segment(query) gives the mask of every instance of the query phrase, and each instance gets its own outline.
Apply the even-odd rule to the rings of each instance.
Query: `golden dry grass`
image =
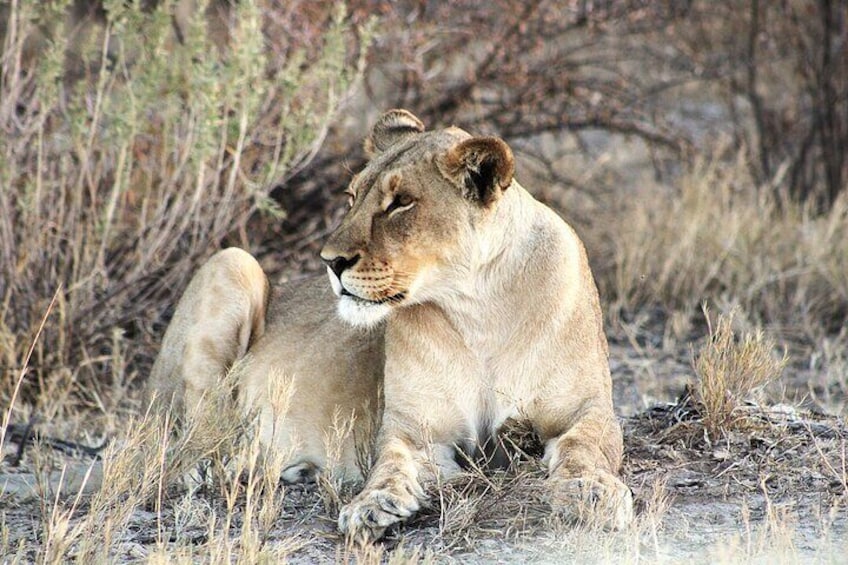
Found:
[[[704,314],[708,320],[708,334],[706,343],[694,359],[695,383],[694,391],[703,409],[701,416],[709,434],[715,439],[734,425],[734,410],[755,391],[779,378],[787,360],[786,353],[781,357],[775,355],[776,344],[760,330],[738,334],[734,330],[734,312],[718,316],[715,322],[709,321],[709,311],[705,307]]]
[[[647,307],[658,307],[665,313],[683,312],[691,321],[705,301],[725,312],[738,305],[743,315],[762,323],[777,324],[814,337],[843,328],[848,308],[848,223],[848,194],[844,194],[827,213],[819,215],[781,196],[778,178],[766,185],[758,185],[748,173],[746,152],[732,152],[724,142],[699,158],[674,186],[643,187],[617,207],[618,217],[604,219],[590,236],[615,259],[613,268],[599,273],[602,286],[608,291],[613,310],[633,313]],[[610,226],[616,231],[604,233]]]

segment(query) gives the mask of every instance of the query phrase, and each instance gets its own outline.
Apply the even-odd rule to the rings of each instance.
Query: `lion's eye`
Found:
[[[400,193],[395,195],[393,199],[386,210],[387,214],[408,209],[412,207],[415,203],[415,200],[411,195]]]

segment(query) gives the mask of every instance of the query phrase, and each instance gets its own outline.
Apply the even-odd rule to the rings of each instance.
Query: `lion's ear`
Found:
[[[514,173],[514,158],[510,147],[501,139],[494,137],[476,137],[460,142],[438,159],[439,167],[446,176],[462,187],[464,195],[485,205],[489,204],[498,198],[502,191],[508,188],[512,181]]]
[[[391,146],[410,136],[423,132],[425,128],[424,124],[415,116],[407,110],[399,109],[393,109],[384,113],[374,125],[364,143],[364,149],[369,159],[383,152]]]

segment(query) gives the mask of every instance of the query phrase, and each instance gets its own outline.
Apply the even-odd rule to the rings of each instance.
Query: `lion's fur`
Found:
[[[260,432],[267,448],[292,452],[285,478],[294,481],[328,465],[324,439],[340,414],[353,416],[362,426],[350,438],[336,469],[350,477],[358,476],[353,437],[363,438],[380,417],[380,396],[385,404],[375,450],[376,462],[361,493],[341,512],[339,527],[353,536],[371,538],[415,512],[424,498],[422,484],[435,468],[446,474],[456,469],[456,449],[471,452],[486,444],[507,419],[527,420],[546,445],[545,458],[550,468],[551,504],[579,516],[586,500],[593,500],[609,524],[621,527],[633,514],[630,492],[617,477],[622,455],[622,434],[613,412],[607,348],[597,292],[582,243],[570,226],[513,180],[513,154],[501,139],[472,136],[456,127],[426,133],[420,121],[406,111],[394,110],[382,116],[365,142],[371,161],[351,182],[352,208],[322,250],[337,301],[324,281],[289,285],[269,298],[264,274],[249,254],[233,249],[222,251],[201,269],[181,300],[153,372],[152,388],[163,395],[184,392],[186,410],[202,402],[202,388],[211,386],[240,357],[240,395],[246,407],[261,411]],[[273,416],[271,388],[288,388],[288,403]]]

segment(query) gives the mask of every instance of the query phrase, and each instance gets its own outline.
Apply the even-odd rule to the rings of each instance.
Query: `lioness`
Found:
[[[350,210],[322,250],[331,285],[315,280],[270,291],[265,274],[249,253],[229,248],[212,257],[197,273],[178,305],[150,379],[160,398],[180,398],[189,417],[209,390],[239,358],[239,393],[245,406],[259,411],[261,437],[267,449],[292,453],[282,479],[291,482],[310,480],[330,463],[348,478],[359,477],[354,438],[369,434],[369,420],[379,416],[380,386],[385,406],[375,446],[376,461],[360,494],[339,513],[339,530],[360,539],[378,539],[388,526],[412,516],[426,498],[423,484],[435,473],[450,474],[458,469],[458,454],[482,451],[507,418],[527,421],[544,442],[551,504],[580,517],[589,504],[608,526],[623,527],[632,517],[632,493],[617,477],[622,455],[622,435],[613,411],[607,346],[597,292],[580,239],[566,223],[522,188],[513,177],[514,159],[508,144],[495,137],[475,137],[455,127],[427,133],[419,119],[404,110],[391,110],[378,120],[364,144],[371,161],[349,184]],[[336,461],[329,461],[325,439],[340,414],[354,417],[354,429]],[[285,383],[291,394],[285,410],[271,408],[268,379]]]

